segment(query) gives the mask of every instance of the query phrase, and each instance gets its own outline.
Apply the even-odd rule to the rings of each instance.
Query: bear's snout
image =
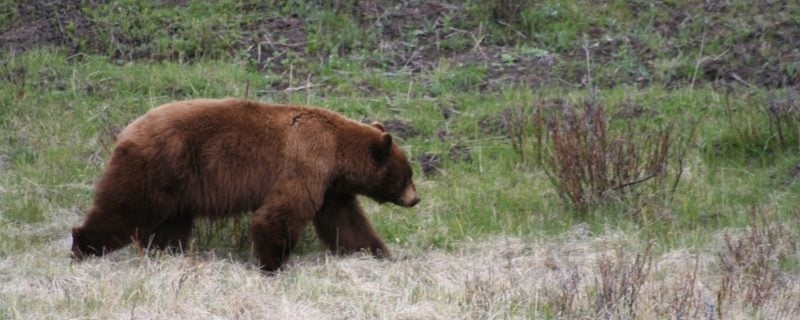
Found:
[[[420,202],[420,198],[418,197],[414,198],[408,205],[408,207],[412,207],[419,203]]]
[[[420,199],[413,184],[409,184],[405,189],[402,196],[401,196],[399,205],[406,207],[412,207],[419,203]]]

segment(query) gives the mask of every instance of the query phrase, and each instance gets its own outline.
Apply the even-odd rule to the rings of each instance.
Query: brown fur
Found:
[[[201,216],[218,218],[253,210],[251,228],[254,250],[263,270],[272,271],[280,267],[308,224],[313,223],[320,238],[334,252],[368,251],[379,256],[389,255],[386,248],[371,226],[355,196],[365,195],[381,202],[392,202],[402,206],[413,206],[419,201],[411,178],[412,171],[406,158],[380,123],[364,125],[327,110],[306,107],[269,105],[245,100],[227,99],[223,100],[193,100],[170,103],[154,109],[135,121],[120,133],[117,144],[105,171],[96,186],[95,202],[82,226],[73,229],[73,253],[76,258],[110,252],[135,241],[160,249],[178,249],[186,246],[195,218]]]

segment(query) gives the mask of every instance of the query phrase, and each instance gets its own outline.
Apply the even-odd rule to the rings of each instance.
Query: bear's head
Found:
[[[370,160],[368,164],[370,174],[364,176],[360,184],[359,192],[379,202],[390,202],[405,207],[411,207],[417,204],[420,200],[413,182],[413,171],[405,154],[397,145],[392,137],[380,122],[375,122],[371,125],[380,132],[372,133],[368,139]]]
[[[128,242],[122,241],[117,238],[120,235],[112,234],[108,234],[105,232],[101,232],[85,227],[76,227],[72,228],[72,237],[71,258],[76,261],[80,261],[93,256],[101,256],[105,254],[109,247],[116,248],[123,246]]]
[[[93,246],[87,245],[86,240],[79,227],[72,228],[72,237],[73,241],[71,249],[72,253],[71,255],[72,259],[77,261],[82,260],[90,256],[94,256],[98,255],[98,253]]]

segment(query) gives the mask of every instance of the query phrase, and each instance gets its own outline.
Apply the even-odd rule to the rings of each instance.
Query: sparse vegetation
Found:
[[[799,89],[800,5],[788,0],[762,4],[745,1],[385,1],[161,1],[148,5],[135,1],[0,1],[0,319],[113,318],[345,318],[349,319],[626,318],[784,319],[800,317],[799,251],[800,133]],[[226,96],[327,107],[363,121],[382,120],[414,159],[422,203],[414,210],[364,203],[377,230],[395,254],[392,261],[327,255],[308,232],[286,270],[267,278],[251,267],[246,218],[198,225],[194,245],[184,254],[172,255],[129,248],[106,258],[71,264],[69,257],[69,228],[77,224],[92,201],[94,183],[111,151],[117,131],[148,109],[175,99]]]

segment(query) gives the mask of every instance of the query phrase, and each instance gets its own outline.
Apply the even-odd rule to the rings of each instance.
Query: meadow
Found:
[[[298,1],[26,1],[0,0],[0,319],[598,319],[799,319],[800,313],[800,5],[792,1],[518,1],[390,1],[386,0]],[[75,263],[70,260],[70,228],[79,224],[93,201],[94,184],[114,146],[116,133],[148,110],[171,100],[234,97],[328,108],[360,121],[383,121],[411,158],[422,202],[411,210],[361,199],[371,221],[392,252],[392,260],[376,260],[363,255],[337,256],[325,251],[310,229],[281,273],[262,275],[251,257],[247,215],[219,223],[200,222],[193,234],[193,245],[180,255],[131,246],[102,258]]]

